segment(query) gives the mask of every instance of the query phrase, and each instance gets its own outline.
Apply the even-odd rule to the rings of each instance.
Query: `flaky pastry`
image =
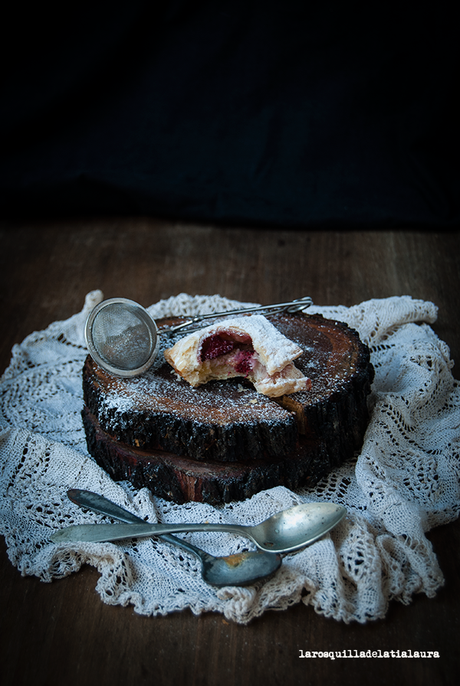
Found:
[[[228,319],[190,334],[180,340],[171,348],[165,351],[165,358],[178,374],[194,387],[198,386],[213,380],[222,380],[234,377],[244,377],[251,381],[258,392],[271,397],[277,397],[299,391],[308,390],[311,386],[311,382],[292,362],[303,353],[302,349],[283,335],[262,315],[245,315]]]

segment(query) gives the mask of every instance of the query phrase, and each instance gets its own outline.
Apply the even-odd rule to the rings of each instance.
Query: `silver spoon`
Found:
[[[330,503],[309,503],[295,506],[274,515],[254,526],[223,523],[167,524],[104,524],[74,525],[58,531],[51,536],[51,540],[56,543],[67,542],[103,542],[183,532],[198,531],[230,532],[249,538],[261,550],[273,553],[291,552],[312,543],[334,527],[346,515],[346,509],[342,506]]]
[[[134,301],[124,298],[113,298],[101,302],[89,313],[85,328],[85,338],[90,355],[97,364],[110,373],[123,377],[131,377],[140,375],[152,365],[159,353],[159,331],[155,321],[146,309]],[[283,311],[295,314],[313,305],[310,296],[287,302],[264,306],[252,306],[219,313],[210,313],[197,316],[175,326],[162,328],[161,333],[169,334],[187,328],[194,330],[202,327],[197,323],[205,320],[255,312],[260,313],[274,313]]]
[[[227,586],[242,586],[251,584],[260,579],[272,575],[281,565],[281,555],[257,551],[247,551],[224,557],[215,557],[198,548],[190,543],[172,535],[165,534],[160,537],[167,542],[173,544],[193,553],[202,561],[202,577],[205,582],[218,587]],[[103,496],[90,491],[78,489],[70,489],[67,494],[71,501],[78,505],[128,523],[136,524],[141,523],[145,524],[144,520],[117,505]]]

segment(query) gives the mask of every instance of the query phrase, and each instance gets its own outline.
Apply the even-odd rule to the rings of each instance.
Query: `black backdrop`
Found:
[[[18,3],[3,16],[3,31],[9,42],[2,65],[0,191],[0,212],[3,217],[105,214],[151,215],[178,219],[288,227],[451,227],[459,225],[458,120],[458,52],[455,19],[443,3],[337,2],[231,0],[198,1],[61,3],[61,14],[47,9],[45,3]]]

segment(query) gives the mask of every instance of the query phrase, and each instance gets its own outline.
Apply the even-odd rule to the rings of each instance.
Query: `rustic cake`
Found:
[[[184,379],[162,358],[157,366],[139,377],[124,379],[116,377],[103,370],[88,356],[83,371],[84,410],[83,417],[89,452],[115,480],[129,479],[137,488],[147,486],[158,496],[180,503],[189,500],[217,503],[246,498],[263,489],[282,484],[290,488],[313,484],[359,449],[368,420],[367,399],[373,374],[368,348],[361,342],[357,333],[342,323],[325,319],[318,315],[290,314],[269,315],[270,323],[301,352],[295,359],[295,366],[308,381],[304,390],[273,398],[258,392],[245,376],[211,381],[195,387]],[[157,321],[160,329],[179,320]],[[178,343],[173,339],[169,351]]]

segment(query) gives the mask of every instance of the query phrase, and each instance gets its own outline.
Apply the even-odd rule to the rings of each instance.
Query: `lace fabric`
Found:
[[[453,377],[448,346],[437,338],[430,326],[437,318],[436,305],[405,296],[369,301],[353,307],[313,307],[308,310],[351,325],[369,346],[376,374],[370,398],[371,418],[360,453],[313,488],[293,492],[281,486],[260,492],[248,500],[215,507],[200,503],[174,504],[152,496],[147,489],[136,491],[129,482],[115,483],[88,455],[80,414],[82,407],[81,372],[86,353],[83,329],[89,310],[104,297],[99,290],[88,294],[83,310],[68,320],[51,324],[46,330],[33,333],[13,348],[11,361],[0,382],[0,490],[1,532],[5,537],[9,558],[23,575],[34,575],[45,581],[63,577],[89,563],[99,571],[97,590],[104,603],[133,606],[142,615],[163,615],[188,608],[196,614],[208,611],[221,612],[227,619],[244,624],[270,609],[282,610],[300,601],[335,620],[364,622],[384,617],[391,599],[408,604],[416,592],[433,597],[444,579],[426,532],[458,517],[460,506],[460,388]],[[281,569],[272,578],[247,587],[212,588],[201,579],[199,559],[159,539],[96,544],[50,544],[49,533],[67,525],[111,520],[72,505],[65,494],[70,487],[94,490],[149,521],[226,521],[252,524],[294,504],[313,501],[332,501],[346,505],[349,514],[334,530],[309,547],[284,557]],[[150,306],[151,316],[189,315],[233,309],[241,304],[218,296],[191,296],[183,294]],[[253,546],[234,534],[195,533],[182,536],[214,555],[227,555]]]

